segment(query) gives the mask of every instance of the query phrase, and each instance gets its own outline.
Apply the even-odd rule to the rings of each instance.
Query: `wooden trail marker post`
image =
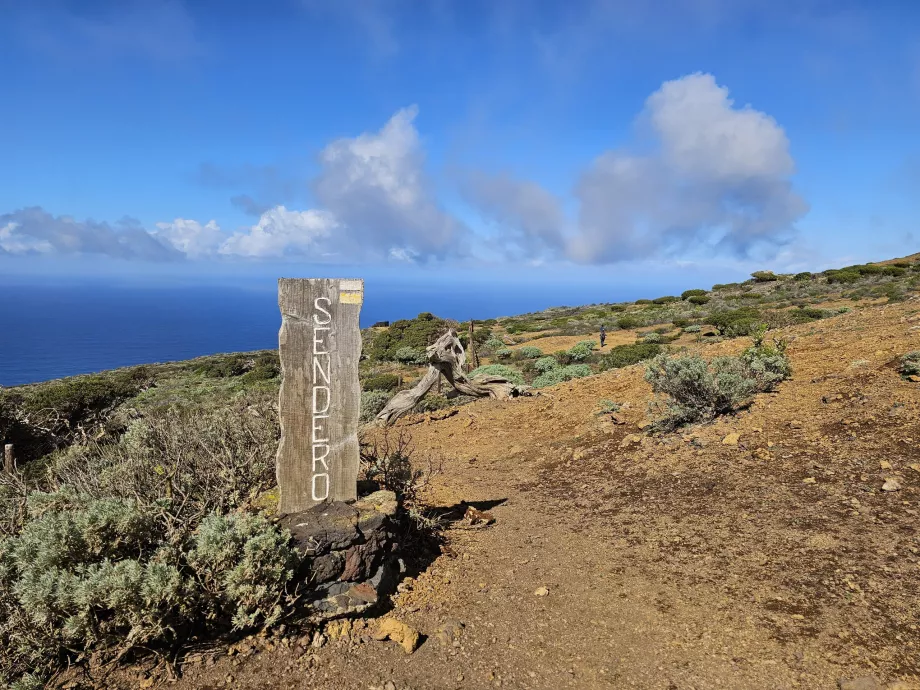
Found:
[[[359,466],[359,445],[357,433],[360,410],[360,388],[358,370],[361,348],[359,317],[363,296],[363,279],[279,279],[279,305],[282,316],[279,343],[282,379],[279,401],[281,436],[277,457],[280,513],[296,513],[328,501],[348,501],[357,499],[357,477]]]
[[[5,444],[4,449],[4,471],[8,474],[13,474],[15,470],[14,444]]]

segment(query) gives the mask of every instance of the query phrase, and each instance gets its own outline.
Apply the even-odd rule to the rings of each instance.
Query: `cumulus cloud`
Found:
[[[302,211],[289,211],[283,205],[262,214],[258,223],[244,232],[236,233],[222,244],[219,250],[221,254],[255,257],[276,257],[288,255],[312,255],[317,259],[320,255],[328,253],[321,249],[323,241],[331,238],[331,232],[338,224],[334,217],[327,212],[314,210]]]
[[[411,107],[398,111],[379,131],[333,141],[319,155],[320,170],[311,187],[319,208],[302,212],[288,211],[282,206],[263,212],[258,224],[233,236],[220,250],[221,254],[259,257],[282,256],[293,254],[329,257],[335,255],[364,260],[390,258],[421,260],[464,254],[467,228],[440,207],[425,170],[425,158],[414,123],[418,108]]]
[[[226,237],[216,222],[212,220],[203,225],[197,221],[178,218],[171,222],[162,222],[156,224],[157,229],[153,234],[189,258],[201,258],[213,255]]]
[[[136,221],[125,219],[112,226],[106,223],[89,220],[80,221],[68,216],[53,216],[39,207],[31,207],[0,215],[0,252],[13,255],[44,254],[74,255],[79,254],[102,254],[119,258],[161,261],[179,259],[184,255],[170,244],[162,242],[159,238],[143,229]]]
[[[564,252],[565,238],[563,231],[565,220],[559,199],[536,183],[515,179],[506,174],[494,175],[472,173],[462,182],[462,193],[467,200],[497,222],[499,231],[497,243],[503,252],[515,258],[530,258],[546,256],[558,256]]]
[[[516,243],[538,258],[543,250],[565,241],[564,256],[582,263],[600,263],[667,255],[704,245],[742,258],[762,249],[773,251],[793,237],[794,223],[808,211],[807,203],[793,190],[790,178],[795,168],[785,132],[772,117],[749,106],[736,107],[725,88],[718,85],[712,75],[695,73],[666,83],[648,98],[638,121],[650,131],[655,145],[651,152],[635,153],[625,149],[609,151],[598,156],[580,176],[574,191],[579,207],[576,220],[566,223],[557,201],[547,194],[540,194],[532,183],[503,181],[499,193],[486,187],[467,197],[517,236]]]

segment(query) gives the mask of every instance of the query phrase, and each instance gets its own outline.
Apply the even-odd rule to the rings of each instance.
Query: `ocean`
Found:
[[[275,282],[268,281],[251,287],[129,287],[109,285],[0,286],[0,386],[12,386],[136,364],[181,360],[208,354],[275,348],[280,321]],[[378,321],[413,317],[423,311],[458,320],[483,319],[540,310],[553,306],[586,304],[632,298],[613,295],[598,286],[519,286],[479,284],[431,287],[419,285],[367,282],[361,317],[362,328]]]

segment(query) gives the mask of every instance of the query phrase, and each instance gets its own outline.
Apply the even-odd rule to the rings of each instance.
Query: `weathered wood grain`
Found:
[[[359,462],[358,422],[360,413],[360,388],[358,370],[361,348],[359,318],[363,294],[363,280],[333,279],[279,279],[279,302],[282,318],[279,340],[282,380],[279,402],[281,437],[276,461],[279,490],[279,512],[284,514],[302,511],[325,501],[347,501],[356,499]]]

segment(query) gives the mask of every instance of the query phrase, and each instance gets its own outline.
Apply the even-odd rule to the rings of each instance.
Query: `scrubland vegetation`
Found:
[[[208,357],[179,363],[143,366],[0,391],[0,439],[15,446],[20,470],[0,480],[0,680],[17,688],[37,687],[54,672],[92,654],[111,661],[142,652],[158,653],[197,640],[296,620],[305,613],[298,598],[297,555],[288,547],[288,536],[270,520],[278,430],[276,403],[280,374],[277,353],[269,351]],[[757,272],[747,281],[629,303],[556,308],[533,314],[475,322],[475,347],[482,361],[471,375],[492,374],[538,389],[646,361],[646,379],[658,397],[655,429],[663,431],[738,411],[758,393],[772,390],[792,372],[783,340],[771,338],[773,329],[825,319],[865,304],[900,301],[920,291],[920,263],[904,262],[789,275]],[[396,391],[413,386],[425,371],[425,348],[447,327],[455,327],[466,346],[467,326],[424,314],[363,333],[361,420],[370,421]],[[370,448],[364,455],[366,477],[405,492],[418,481],[402,450],[379,453]],[[738,356],[705,359],[686,350],[687,344],[750,336],[754,342]],[[603,323],[609,331],[635,330],[633,342],[600,348],[595,336]],[[466,403],[467,399],[433,393],[419,404],[422,411]],[[920,376],[920,351],[904,353],[897,364],[903,377]],[[544,350],[538,336],[586,336],[558,352]],[[604,412],[620,408],[604,400]]]

